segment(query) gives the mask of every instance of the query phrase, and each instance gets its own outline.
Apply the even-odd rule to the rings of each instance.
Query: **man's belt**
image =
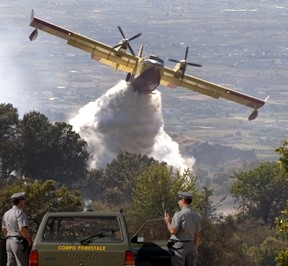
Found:
[[[8,236],[7,239],[12,239],[21,241],[23,238],[24,237],[16,236]]]
[[[174,240],[175,243],[180,242],[185,243],[186,242],[190,242],[194,240]]]
[[[181,249],[184,247],[182,246],[178,248],[175,248],[174,245],[176,243],[181,242],[179,243],[189,242],[193,242],[193,240],[183,240],[169,239],[167,243],[167,247],[170,252],[172,255],[173,256],[175,255],[175,251],[176,249],[176,251]]]

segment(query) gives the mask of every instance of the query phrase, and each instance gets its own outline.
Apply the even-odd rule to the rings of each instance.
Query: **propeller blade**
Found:
[[[131,46],[130,45],[128,41],[127,45],[131,53],[131,54],[135,56],[135,55],[134,51],[133,51]]]
[[[134,36],[127,40],[129,41],[133,40],[141,36],[142,33],[140,33]]]
[[[177,63],[180,61],[178,60],[173,59],[169,59],[167,60],[173,62]]]
[[[182,70],[181,79],[183,80],[185,73],[186,69],[184,69]]]
[[[177,71],[181,70],[183,72],[179,72],[181,73],[181,77],[180,77],[183,81],[184,75],[185,77],[186,68],[189,64],[189,66],[202,67],[202,65],[193,63],[187,62],[187,59],[189,51],[189,46],[186,46],[185,55],[184,59],[182,60],[169,59],[167,60],[175,63],[179,63],[180,65],[179,64],[179,69]]]
[[[118,26],[118,28],[123,38],[126,39],[124,34],[120,26]]]
[[[186,47],[185,56],[185,60],[187,60],[188,53],[189,49],[189,46]]]
[[[114,49],[123,45],[123,43],[120,43],[112,47]]]
[[[192,66],[198,67],[202,67],[202,65],[200,64],[191,63],[187,63],[187,65]]]
[[[131,41],[139,37],[140,35],[141,37],[141,33],[139,33],[135,35],[129,39],[126,39],[125,35],[121,27],[119,26],[118,25],[118,29],[121,34],[123,38],[120,43],[112,47],[114,49],[119,47],[122,48],[126,49],[128,46],[128,48],[131,53],[131,54],[135,56],[135,54],[132,48],[129,43]]]

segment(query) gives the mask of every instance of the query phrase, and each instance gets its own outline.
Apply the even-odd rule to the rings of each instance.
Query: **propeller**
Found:
[[[170,61],[176,63],[180,63],[180,68],[182,71],[181,77],[183,80],[183,76],[184,77],[187,66],[187,65],[197,67],[202,67],[202,65],[194,63],[187,62],[187,59],[189,50],[189,46],[186,47],[185,56],[183,60],[168,59],[168,61]]]
[[[128,47],[131,53],[131,54],[135,56],[135,54],[129,42],[141,36],[141,33],[137,34],[132,37],[128,39],[125,36],[125,35],[120,26],[118,26],[118,28],[123,38],[120,43],[116,45],[113,47],[114,49],[121,46],[124,48],[127,48]]]

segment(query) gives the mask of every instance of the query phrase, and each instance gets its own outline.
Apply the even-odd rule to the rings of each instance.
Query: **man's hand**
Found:
[[[4,237],[7,237],[8,232],[6,228],[2,228],[2,230]]]
[[[200,243],[200,232],[196,232],[194,236],[194,242],[197,248],[198,248],[198,247]]]
[[[29,232],[28,231],[26,227],[21,227],[20,230],[21,235],[28,241],[28,247],[29,247],[31,246],[33,242],[32,243],[32,239]]]
[[[30,248],[31,247],[33,243],[32,240],[29,239],[28,242],[28,247]]]
[[[165,213],[164,215],[164,219],[167,225],[167,228],[171,234],[175,235],[177,233],[177,229],[172,226],[170,222],[171,220],[169,213]]]
[[[167,225],[168,221],[169,223],[171,219],[169,214],[170,213],[166,212],[164,214],[164,219]]]

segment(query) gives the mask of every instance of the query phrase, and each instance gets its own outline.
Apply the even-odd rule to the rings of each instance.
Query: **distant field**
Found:
[[[32,43],[27,38],[32,29],[28,28],[30,12],[33,7],[36,15],[110,45],[116,45],[121,38],[116,25],[121,25],[128,37],[142,31],[142,37],[134,41],[132,45],[136,53],[140,44],[144,44],[144,54],[155,54],[161,56],[170,68],[174,65],[167,62],[167,58],[183,59],[186,45],[190,46],[189,61],[202,64],[202,69],[192,68],[187,69],[187,73],[263,99],[270,95],[267,105],[261,108],[258,119],[250,122],[246,119],[251,111],[239,105],[221,100],[212,99],[184,89],[175,89],[159,88],[162,94],[165,129],[169,134],[180,134],[194,140],[232,146],[245,150],[253,149],[260,158],[275,158],[274,148],[281,144],[287,136],[288,98],[288,77],[287,22],[288,8],[286,3],[282,2],[283,8],[277,8],[268,1],[226,1],[216,2],[211,5],[209,1],[196,0],[170,1],[122,1],[60,0],[42,2],[29,0],[16,1],[2,0],[0,6],[2,22],[0,26],[1,45],[0,58],[1,65],[0,80],[1,97],[7,94],[12,95],[4,99],[13,99],[15,106],[26,112],[31,108],[41,111],[54,121],[67,119],[78,112],[80,107],[95,99],[126,76],[91,60],[89,55],[68,46],[62,41],[43,33],[39,36],[37,41]]]

